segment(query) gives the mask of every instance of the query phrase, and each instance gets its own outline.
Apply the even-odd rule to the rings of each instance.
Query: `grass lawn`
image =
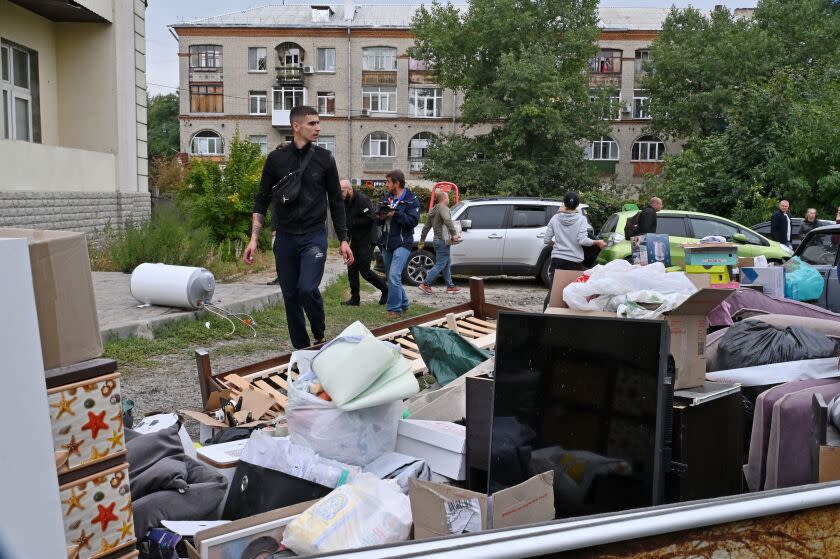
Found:
[[[107,341],[105,345],[105,357],[117,360],[119,368],[144,367],[152,364],[152,358],[164,355],[185,354],[191,357],[193,350],[199,347],[212,348],[214,355],[241,355],[245,357],[256,351],[276,351],[280,353],[293,350],[289,340],[284,306],[276,306],[252,313],[256,323],[257,337],[253,339],[251,330],[239,324],[235,333],[228,335],[231,326],[228,322],[211,315],[196,321],[187,320],[167,325],[156,332],[154,339],[133,338]],[[371,329],[390,323],[384,307],[373,302],[354,307],[342,306],[340,302],[349,298],[349,287],[345,273],[323,293],[327,326],[327,339],[333,338],[352,322],[358,320]],[[404,319],[435,310],[430,307],[413,302]],[[374,288],[362,280],[362,291],[374,292]],[[208,320],[210,324],[209,330],[205,325]]]

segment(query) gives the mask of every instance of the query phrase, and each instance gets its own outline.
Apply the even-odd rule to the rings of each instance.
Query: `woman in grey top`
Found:
[[[443,234],[444,226],[448,231],[449,235],[454,243],[461,240],[452,221],[449,206],[449,195],[445,192],[438,192],[435,196],[435,205],[429,213],[425,224],[420,236],[419,249],[423,247],[424,241],[431,228],[434,232],[435,265],[428,273],[424,281],[417,287],[426,294],[433,294],[431,285],[442,271],[447,286],[446,293],[457,293],[461,290],[454,285],[451,276],[450,247],[444,240]]]

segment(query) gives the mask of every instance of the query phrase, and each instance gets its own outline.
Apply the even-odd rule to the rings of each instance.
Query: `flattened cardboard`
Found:
[[[44,369],[51,369],[70,365],[102,356],[103,351],[93,288],[86,237],[84,233],[27,229],[0,228],[0,238],[26,238],[29,244],[30,260],[40,334]]]
[[[251,412],[253,420],[247,423],[237,425],[237,427],[253,427],[265,424],[269,420],[261,420],[262,416],[274,405],[275,401],[271,396],[259,390],[250,387],[242,393],[243,402],[241,409],[242,413],[236,412],[243,418],[247,416],[247,412]],[[231,399],[231,391],[227,389],[222,391],[216,391],[210,394],[203,412],[188,410],[179,410],[179,412],[209,427],[226,428],[230,426],[209,414],[221,408],[221,399]]]
[[[553,520],[555,514],[553,485],[554,471],[547,471],[513,487],[497,492],[491,496],[447,485],[413,479],[409,483],[409,494],[414,525],[414,539],[417,540],[450,536],[446,515],[445,504],[451,501],[477,499],[481,513],[481,530],[519,526]],[[492,509],[492,518],[487,512]]]

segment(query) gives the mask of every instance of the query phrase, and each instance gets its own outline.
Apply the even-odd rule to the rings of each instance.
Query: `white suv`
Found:
[[[452,219],[462,221],[462,242],[451,247],[451,265],[453,273],[467,275],[495,276],[499,275],[518,276],[534,276],[547,285],[549,280],[550,246],[544,244],[544,233],[549,220],[563,205],[562,201],[537,198],[500,197],[496,198],[480,198],[462,201],[451,208]],[[413,248],[403,275],[404,284],[418,286],[434,264],[435,258],[432,232],[428,232],[423,251],[417,247],[423,227],[422,223],[415,230]],[[381,256],[377,256],[377,269],[382,270]],[[587,205],[581,204],[581,211],[586,214]]]

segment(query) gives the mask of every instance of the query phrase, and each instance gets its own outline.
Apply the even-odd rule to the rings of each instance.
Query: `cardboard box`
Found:
[[[774,266],[761,268],[751,267],[741,267],[740,282],[746,285],[754,284],[763,286],[763,293],[772,297],[784,298],[784,289],[785,285],[784,274],[784,268],[780,266]]]
[[[30,260],[38,319],[44,368],[50,369],[74,364],[101,356],[103,351],[94,295],[86,237],[83,233],[26,229],[0,228],[0,237],[25,238],[29,241]]]
[[[733,292],[728,289],[701,288],[678,307],[660,317],[668,322],[671,335],[671,354],[675,358],[676,370],[675,389],[693,388],[702,385],[705,381],[706,365],[705,348],[707,324],[706,315]],[[562,300],[562,289],[559,294],[552,293],[546,313],[560,314],[606,316],[615,317],[614,313],[591,311],[581,311],[557,307],[553,303],[558,297]],[[690,279],[694,277],[703,278],[700,274],[695,275],[689,274]]]
[[[425,460],[432,471],[451,479],[458,480],[466,480],[466,430],[464,426],[449,422],[406,419],[402,419],[399,424],[396,448],[397,452]]]
[[[631,238],[631,246],[634,264],[645,265],[660,262],[666,267],[671,266],[670,242],[668,235],[660,234],[647,234],[640,236]]]
[[[513,487],[499,491],[490,496],[461,488],[413,479],[409,480],[409,494],[414,525],[414,539],[418,540],[484,530],[519,526],[553,520],[555,513],[554,504],[553,471],[547,471]]]
[[[730,266],[737,266],[738,262],[737,249],[737,245],[733,243],[696,243],[694,244],[684,244],[685,260],[686,265],[695,266],[715,266],[719,265]]]
[[[243,399],[241,410],[235,414],[238,418],[245,419],[250,412],[252,420],[246,423],[241,423],[235,426],[245,428],[254,427],[270,423],[271,419],[261,420],[275,403],[274,399],[266,393],[249,386],[241,394]],[[226,390],[212,392],[209,396],[203,411],[185,410],[179,410],[180,413],[197,421],[203,426],[213,429],[222,429],[231,427],[225,422],[217,419],[213,416],[215,411],[221,409],[221,399],[231,399],[231,389]]]
[[[555,270],[549,302],[549,307],[562,308],[568,308],[568,307],[563,300],[562,295],[563,289],[568,285],[574,282],[583,275],[583,271]]]
[[[755,257],[738,257],[738,268],[749,267],[755,267]]]

